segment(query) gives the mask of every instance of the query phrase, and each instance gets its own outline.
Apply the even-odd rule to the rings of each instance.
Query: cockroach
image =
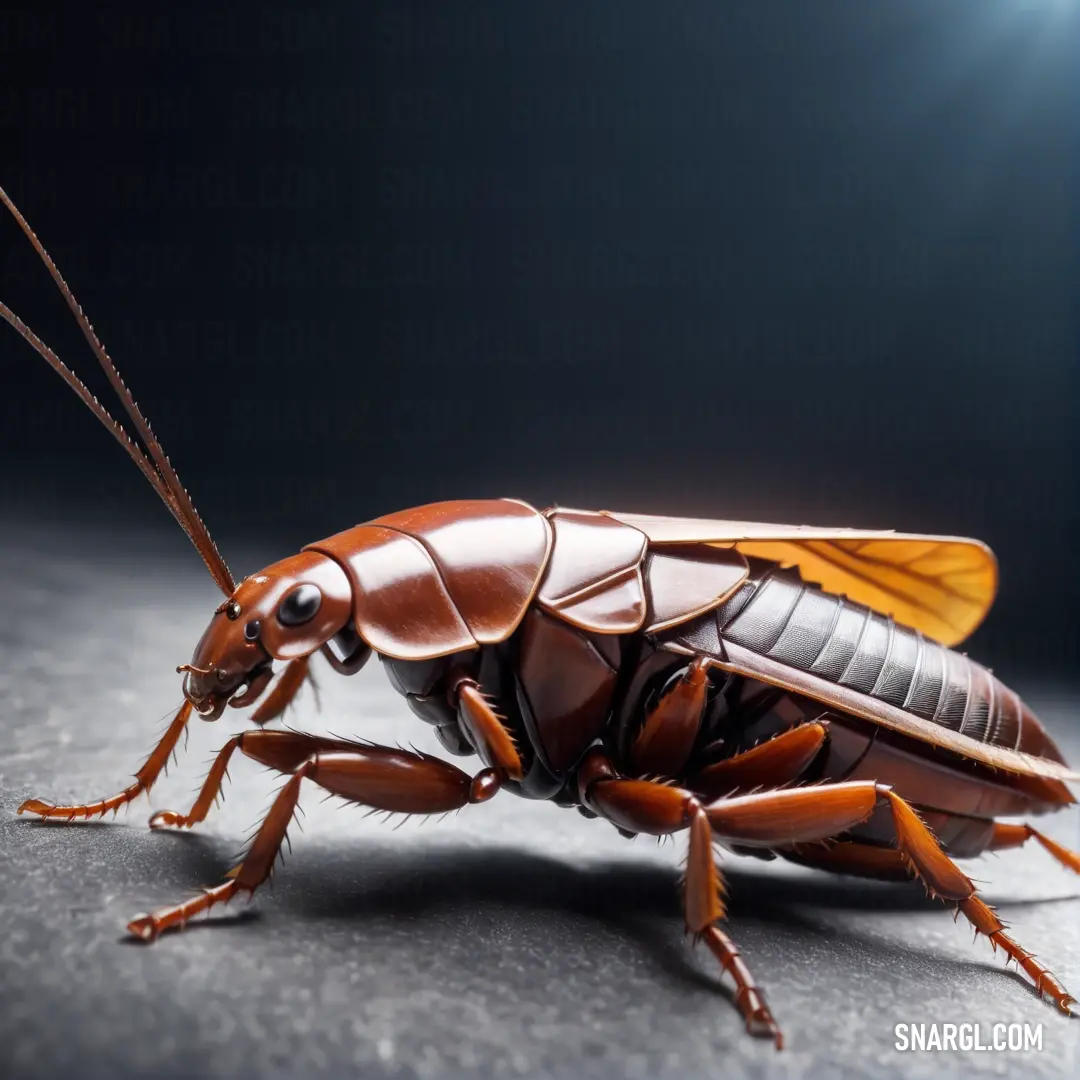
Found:
[[[226,707],[251,707],[255,726],[223,744],[189,812],[158,811],[151,828],[192,828],[207,816],[237,751],[288,777],[240,861],[222,882],[185,901],[132,919],[129,933],[147,942],[268,879],[305,782],[363,807],[409,815],[436,814],[486,802],[503,789],[605,819],[627,836],[689,834],[682,902],[687,932],[704,942],[737,986],[735,1001],[750,1032],[783,1043],[765,998],[723,925],[725,892],[713,847],[865,877],[921,881],[929,893],[954,906],[1067,1014],[1075,1000],[1048,969],[1015,941],[954,860],[1036,841],[1064,866],[1080,874],[1080,857],[1027,824],[1000,823],[998,816],[1047,813],[1075,802],[1065,782],[1079,779],[1032,711],[988,670],[954,650],[985,617],[997,589],[997,564],[987,545],[967,538],[534,507],[514,499],[448,501],[388,514],[316,542],[236,583],[144,417],[46,250],[6,194],[0,196],[50,272],[129,417],[134,437],[36,335],[3,304],[0,314],[53,367],[121,444],[195,545],[223,596],[189,662],[182,665],[184,703],[129,788],[79,806],[27,799],[18,812],[67,821],[106,814],[150,790],[193,714],[215,721]],[[343,675],[354,674],[376,653],[395,688],[451,755],[476,756],[481,767],[468,771],[426,753],[268,728],[303,684],[316,653]]]

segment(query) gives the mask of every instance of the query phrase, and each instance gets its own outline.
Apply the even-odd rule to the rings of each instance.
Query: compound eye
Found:
[[[251,642],[258,640],[261,628],[259,620],[251,620],[244,626],[244,639]]]
[[[321,591],[313,584],[301,584],[284,597],[277,610],[277,619],[282,625],[291,627],[301,625],[311,620],[320,608],[322,597]]]

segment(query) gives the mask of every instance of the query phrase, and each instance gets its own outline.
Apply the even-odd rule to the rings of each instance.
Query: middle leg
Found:
[[[153,814],[149,822],[151,829],[172,828],[189,828],[203,821],[220,796],[223,784],[228,775],[228,765],[237,749],[243,754],[281,773],[291,774],[312,754],[318,751],[347,751],[361,744],[338,739],[319,737],[288,731],[245,731],[230,739],[218,752],[197,797],[187,815],[170,810],[159,811]]]
[[[787,730],[738,754],[705,767],[688,781],[688,786],[711,801],[721,797],[762,788],[776,788],[798,780],[819,755],[829,733],[829,721],[819,719]]]
[[[619,827],[632,832],[661,836],[688,829],[690,836],[684,883],[684,913],[687,932],[704,941],[726,971],[730,972],[736,984],[735,1004],[744,1018],[748,1033],[773,1039],[778,1050],[784,1041],[762,994],[733,941],[716,925],[724,918],[723,883],[712,849],[712,830],[704,807],[693,793],[655,781],[620,778],[606,756],[599,750],[589,753],[579,771],[578,781],[582,804]]]

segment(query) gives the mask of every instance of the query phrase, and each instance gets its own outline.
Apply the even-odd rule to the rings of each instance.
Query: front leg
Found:
[[[228,775],[227,768],[232,755],[244,738],[243,734],[229,740],[217,754],[196,800],[186,815],[170,810],[157,811],[149,818],[150,829],[191,827],[202,821],[220,796],[223,783]],[[279,717],[291,703],[306,681],[315,682],[310,672],[310,657],[301,657],[288,662],[272,687],[250,716],[251,721],[262,726]],[[302,755],[293,766],[282,771],[292,771],[303,759]]]
[[[166,809],[153,814],[149,823],[151,828],[189,828],[203,821],[219,797],[232,756],[237,749],[283,773],[293,773],[316,747],[322,750],[347,750],[356,747],[356,742],[313,737],[291,732],[274,732],[272,738],[256,738],[258,733],[248,732],[230,739],[217,754],[199,793],[187,815]],[[459,675],[451,684],[449,695],[451,703],[456,706],[482,761],[510,779],[521,779],[522,773],[521,760],[511,735],[474,679]],[[263,704],[251,719],[261,724],[278,715],[308,677],[307,658],[289,664],[275,688],[262,704],[272,703],[260,716]],[[278,687],[286,688],[276,697]]]
[[[97,816],[102,816],[111,809],[114,813],[122,806],[128,804],[144,792],[148,792],[166,766],[175,749],[193,710],[190,702],[185,701],[163,736],[146,761],[136,773],[134,782],[121,792],[93,803],[57,806],[38,799],[28,799],[19,806],[17,813],[33,813],[44,819],[62,819],[70,822],[76,818],[88,819]]]
[[[77,818],[87,819],[117,811],[151,789],[174,753],[192,713],[192,703],[185,701],[151,754],[137,772],[133,783],[117,794],[86,804],[56,805],[34,798],[23,801],[16,814],[33,813],[44,819],[60,819],[69,822]],[[281,715],[306,681],[311,680],[308,657],[288,662],[273,687],[252,713],[250,719],[261,726]],[[203,790],[204,795],[212,787],[208,805],[190,821],[170,810],[151,818],[151,827],[167,824],[190,824],[202,820],[220,789],[228,758],[223,750],[211,771]],[[237,702],[248,704],[259,695],[254,693],[249,701],[238,697]],[[192,814],[198,812],[201,798],[192,809]]]
[[[146,941],[154,941],[162,931],[183,926],[191,917],[244,891],[250,894],[268,878],[294,815],[302,781],[307,778],[327,791],[358,804],[394,813],[436,814],[487,801],[495,795],[507,776],[501,770],[486,768],[472,777],[458,768],[435,757],[397,749],[276,731],[249,731],[231,741],[233,748],[272,768],[293,774],[278,794],[243,860],[227,876],[229,880],[191,899],[134,919],[127,927],[132,934]],[[196,812],[206,793],[205,787],[191,814]]]
[[[460,722],[467,732],[481,759],[488,767],[502,771],[510,779],[521,780],[523,776],[522,762],[512,735],[503,722],[505,718],[497,713],[475,679],[465,674],[455,674],[450,678],[448,696],[451,706],[457,709]]]
[[[250,717],[251,721],[262,726],[281,716],[292,702],[306,681],[310,681],[317,694],[317,688],[313,676],[310,671],[310,656],[305,656],[288,661],[268,693],[259,702]],[[238,708],[249,702],[238,703]],[[254,694],[252,700],[259,696]]]

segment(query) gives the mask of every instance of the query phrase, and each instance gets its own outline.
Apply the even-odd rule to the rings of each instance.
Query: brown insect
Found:
[[[1053,811],[1074,802],[1065,781],[1078,779],[1032,712],[990,672],[952,649],[984,618],[996,590],[996,562],[986,545],[958,538],[531,507],[510,499],[444,502],[384,516],[316,542],[236,584],[137,406],[50,258],[3,191],[0,195],[52,274],[143,443],[138,446],[57,356],[3,304],[0,313],[44,357],[125,448],[190,538],[225,596],[183,672],[185,703],[129,788],[97,802],[62,807],[31,798],[18,811],[67,820],[113,811],[151,789],[193,712],[210,721],[231,707],[255,705],[252,729],[224,743],[190,811],[155,813],[150,827],[190,827],[205,819],[236,751],[288,776],[243,859],[219,886],[130,922],[129,932],[147,941],[268,879],[305,780],[358,805],[406,814],[434,814],[488,801],[502,789],[604,818],[627,835],[689,833],[684,892],[685,923],[733,977],[748,1030],[781,1043],[780,1032],[740,953],[723,929],[724,891],[713,847],[867,877],[917,879],[1004,950],[1064,1012],[1076,1001],[1044,966],[1015,942],[953,859],[1037,841],[1066,867],[1080,873],[1080,858],[1028,825],[999,823],[997,816]],[[470,774],[432,755],[266,728],[302,686],[316,652],[344,675],[358,671],[374,651],[396,689],[452,755],[478,756],[483,767]],[[285,665],[271,687],[273,660]]]

